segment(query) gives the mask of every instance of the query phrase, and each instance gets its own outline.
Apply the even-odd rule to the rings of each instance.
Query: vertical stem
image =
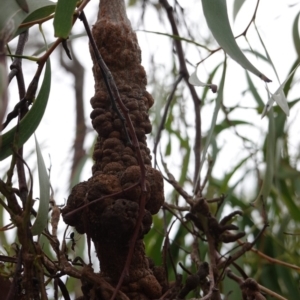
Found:
[[[182,44],[180,39],[174,39],[174,43],[175,45],[180,67],[180,73],[182,74],[185,81],[190,91],[192,98],[194,106],[195,118],[195,140],[194,149],[195,163],[194,174],[193,179],[194,177],[194,183],[193,185],[195,188],[194,194],[196,195],[201,192],[200,189],[200,183],[201,179],[199,177],[197,181],[197,179],[200,167],[201,157],[201,113],[200,115],[201,109],[201,101],[197,94],[194,86],[190,84],[188,80],[189,78],[189,74],[185,60],[184,50],[183,52]],[[167,0],[161,0],[159,1],[165,9],[167,13],[170,24],[172,29],[173,35],[180,36],[173,13],[173,10]]]

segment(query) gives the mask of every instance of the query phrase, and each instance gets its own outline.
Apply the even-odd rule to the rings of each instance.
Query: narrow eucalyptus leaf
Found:
[[[29,13],[29,8],[27,3],[26,0],[16,0],[16,1],[22,9],[24,12]]]
[[[275,101],[278,105],[284,112],[288,117],[289,115],[289,108],[287,100],[285,94],[283,90],[285,85],[293,75],[299,66],[299,63],[294,69],[288,76],[284,82],[280,85],[274,94],[270,93],[267,86],[268,95],[269,99],[264,109],[262,114],[262,118],[264,117],[272,106]]]
[[[211,142],[216,124],[219,111],[220,110],[223,99],[223,93],[225,81],[227,65],[226,64],[226,60],[225,60],[221,79],[218,94],[215,102],[215,106],[213,115],[209,132],[208,133],[207,137],[201,156],[201,160],[200,165],[199,172],[197,176],[197,180],[194,182],[198,182],[202,168],[206,159],[206,157],[207,151],[211,143]]]
[[[189,78],[189,80],[188,80],[190,84],[197,86],[205,87],[206,85],[206,84],[202,82],[198,79],[197,72],[197,68],[191,75]]]
[[[216,40],[226,53],[234,60],[244,68],[253,73],[266,82],[272,81],[269,79],[257,69],[251,63],[246,57],[240,49],[237,44],[231,29],[229,21],[228,16],[226,1],[222,0],[202,0],[203,11],[209,28],[213,35]]]
[[[211,89],[215,94],[217,91],[217,86],[214,84],[206,84],[200,81],[197,75],[197,67],[196,70],[193,72],[189,78],[189,83],[196,86],[207,87],[211,88]]]
[[[137,0],[129,0],[128,7],[133,6],[136,4]]]
[[[223,63],[219,63],[212,71],[209,75],[208,82],[212,82],[219,68],[222,64]],[[205,87],[201,96],[201,98],[204,104],[205,101],[208,90],[208,89],[209,88]],[[217,85],[216,88],[218,88]]]
[[[252,157],[250,156],[246,156],[246,157],[239,161],[238,162],[233,168],[230,172],[225,174],[224,179],[222,182],[222,186],[223,190],[226,190],[229,185],[229,182],[230,180],[236,172],[238,172],[243,165],[245,163]]]
[[[6,59],[4,56],[2,60],[0,60],[0,125],[1,123],[2,125],[5,114],[8,102],[7,95],[7,72]],[[1,146],[1,137],[0,139],[0,148]]]
[[[55,42],[55,41],[53,42],[43,46],[35,51],[32,55],[33,56],[37,56],[45,51],[52,46]],[[68,37],[68,41],[83,37],[87,36],[87,35],[85,32],[80,34],[71,35]]]
[[[43,81],[38,95],[34,103],[29,111],[21,121],[20,120],[19,126],[16,126],[4,134],[0,136],[0,139],[2,142],[0,146],[0,161],[6,158],[12,154],[12,146],[14,139],[15,134],[18,134],[18,147],[21,147],[29,138],[34,132],[40,123],[44,114],[47,104],[50,92],[51,78],[51,71],[50,60],[48,60],[46,64],[46,68]]]
[[[257,195],[256,203],[260,201],[262,197],[265,202],[271,191],[273,180],[274,175],[274,171],[276,163],[275,153],[276,147],[276,137],[275,126],[274,113],[272,107],[268,113],[269,122],[268,131],[268,133],[266,139],[266,156],[265,158],[266,168],[261,189],[258,196]]]
[[[144,30],[136,30],[142,32],[156,34],[156,35],[160,35],[172,38],[172,39],[181,41],[185,41],[185,42],[193,44],[197,46],[205,49],[209,51],[209,48],[206,46],[198,43],[193,40],[189,39],[187,39],[183,37],[176,35],[174,35],[166,33],[154,31]]]
[[[67,39],[69,35],[72,28],[73,22],[73,15],[76,7],[77,1],[78,0],[58,0],[55,13],[53,26],[54,25],[55,36]]]
[[[245,0],[236,0],[234,1],[233,10],[233,20],[235,20],[235,19],[243,4],[244,4]]]
[[[27,23],[28,22],[37,20],[45,17],[53,13],[55,7],[55,3],[51,1],[47,0],[38,0],[40,1],[32,0],[20,1],[18,2],[14,0],[1,0],[0,21],[0,39],[3,39],[5,43],[9,42],[12,38],[19,34],[27,28],[18,29],[23,22]],[[28,12],[26,12],[25,3],[26,3],[28,7]],[[21,8],[20,6],[20,2],[23,3]]]
[[[298,57],[299,61],[300,59],[300,43],[299,28],[298,26],[299,22],[300,12],[299,12],[296,17],[293,24],[293,31],[292,29],[293,34],[293,38],[294,44]]]
[[[249,72],[246,72],[246,76],[249,88],[251,93],[252,93],[253,97],[257,103],[258,107],[258,108],[261,112],[264,106],[264,103],[262,99],[257,91],[256,87],[255,87],[253,82],[251,78],[248,73]]]
[[[70,184],[70,188],[74,187],[74,186],[80,182],[80,177],[82,173],[84,166],[85,168],[86,163],[90,157],[86,154],[80,159],[80,160],[76,168],[73,177],[72,175],[72,180]]]
[[[288,97],[288,95],[293,85],[292,85],[295,73],[293,73],[288,79],[285,84],[284,88],[283,88],[285,96]],[[290,73],[297,67],[300,62],[299,58],[297,57],[295,61],[291,67],[290,70],[289,74]],[[289,105],[291,108],[291,104],[292,104],[290,101]]]
[[[253,49],[243,49],[243,52],[248,53],[255,56],[257,60],[257,58],[258,58],[268,63],[269,64],[271,64],[268,58],[264,55],[257,51]]]
[[[39,203],[39,207],[37,212],[37,216],[31,229],[32,235],[38,235],[42,233],[42,232],[45,228],[47,224],[48,218],[49,205],[50,195],[50,184],[49,177],[47,171],[39,145],[35,135],[36,152],[37,156],[37,161],[39,180],[40,196]]]

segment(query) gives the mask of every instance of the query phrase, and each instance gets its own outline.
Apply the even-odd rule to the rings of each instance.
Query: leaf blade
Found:
[[[38,171],[39,180],[40,194],[40,200],[39,207],[37,212],[37,216],[33,225],[31,228],[32,235],[40,235],[46,226],[49,207],[50,193],[50,184],[48,175],[46,167],[43,158],[36,136],[34,135],[35,139],[37,159]]]
[[[227,67],[226,60],[225,58],[224,65],[221,80],[217,97],[215,102],[216,102],[211,122],[211,126],[209,132],[208,132],[206,141],[202,152],[202,156],[200,164],[199,172],[197,175],[197,180],[194,182],[198,182],[202,168],[206,159],[206,154],[207,152],[212,139],[214,130],[216,125],[217,119],[218,114],[223,100],[223,93],[225,81]],[[195,186],[194,189],[195,191]]]
[[[18,136],[18,147],[21,147],[29,138],[34,132],[38,126],[44,114],[47,104],[50,92],[51,80],[51,67],[49,59],[46,64],[46,68],[42,85],[38,95],[32,107],[19,124],[19,128],[16,126],[9,131],[2,135],[0,135],[0,139],[1,143],[0,148],[0,161],[6,158],[12,154],[11,146],[13,143],[14,137],[18,129],[19,138]]]
[[[236,0],[234,1],[233,10],[233,20],[235,20],[238,13],[243,5],[245,1],[246,0]]]
[[[293,29],[292,31],[294,44],[296,52],[298,56],[299,61],[300,59],[300,41],[299,30],[298,26],[299,22],[300,12],[299,12],[296,17],[293,24]]]
[[[271,191],[271,189],[273,185],[274,171],[275,165],[275,147],[276,143],[275,120],[274,115],[273,108],[271,108],[268,113],[269,122],[268,127],[268,133],[266,137],[266,154],[265,158],[266,168],[264,176],[262,185],[258,195],[254,203],[258,203],[261,199],[261,196],[264,201],[266,201]]]
[[[48,15],[54,11],[55,3],[51,1],[47,0],[38,0],[40,1],[32,0],[27,0],[26,2],[30,13],[26,13],[19,5],[16,1],[6,0],[1,0],[0,21],[0,29],[1,27],[0,36],[0,40],[4,40],[4,44],[9,42],[13,37],[19,34],[27,28],[17,29],[25,21],[27,22],[39,19]]]
[[[204,15],[206,19],[207,24],[213,35],[216,40],[226,53],[234,60],[244,68],[256,75],[260,78],[266,82],[270,82],[270,79],[269,79],[255,67],[252,64],[246,57],[243,53],[238,46],[236,42],[229,23],[226,1],[222,0],[202,0],[202,4]]]
[[[72,28],[73,22],[73,15],[76,7],[77,1],[78,0],[58,0],[55,13],[54,20],[53,24],[55,33],[55,37],[61,37],[59,38],[67,39],[69,35]]]

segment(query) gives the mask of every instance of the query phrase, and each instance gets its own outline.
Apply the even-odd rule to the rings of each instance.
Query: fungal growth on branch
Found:
[[[130,247],[135,247],[128,273],[123,282],[121,290],[130,299],[159,299],[163,292],[164,282],[158,277],[163,277],[156,267],[152,266],[145,255],[143,237],[150,229],[152,222],[152,215],[157,213],[164,201],[163,184],[163,179],[159,171],[151,167],[151,156],[146,141],[146,134],[151,133],[151,124],[147,112],[154,102],[153,98],[146,90],[147,79],[145,71],[141,64],[141,53],[136,37],[127,18],[123,0],[101,0],[97,23],[93,27],[93,36],[104,61],[112,74],[122,101],[128,110],[128,114],[132,122],[139,147],[129,142],[125,127],[129,133],[130,138],[133,142],[133,134],[128,126],[127,122],[123,123],[118,112],[119,106],[115,107],[107,90],[104,78],[93,53],[92,57],[94,64],[93,70],[95,81],[95,94],[90,101],[93,109],[91,114],[92,124],[98,135],[93,155],[95,163],[92,169],[92,176],[88,181],[80,183],[73,188],[67,202],[67,206],[63,210],[64,221],[68,224],[75,227],[79,233],[86,233],[93,241],[100,264],[101,271],[100,276],[115,288],[122,273]],[[130,243],[141,212],[143,216],[135,246]],[[69,213],[85,204],[103,197],[102,200],[75,213]],[[140,212],[141,201],[144,201],[145,209]],[[96,293],[102,287],[92,287]],[[144,168],[146,176],[142,177],[142,168]],[[141,162],[138,157],[137,151],[140,151]],[[143,191],[143,184],[147,188]]]

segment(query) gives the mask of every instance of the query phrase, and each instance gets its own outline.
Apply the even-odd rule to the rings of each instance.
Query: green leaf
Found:
[[[252,156],[247,156],[237,163],[234,167],[229,173],[225,173],[222,182],[222,187],[221,185],[222,190],[226,190],[227,189],[229,185],[229,181],[236,172],[237,171],[239,171],[244,163],[248,161],[248,159]]]
[[[251,78],[247,72],[246,71],[246,76],[249,87],[250,90],[252,94],[258,105],[258,110],[261,111],[262,111],[265,105],[264,104],[262,99],[257,91],[256,87],[255,87]]]
[[[221,123],[215,126],[214,134],[217,135],[222,131],[228,129],[232,126],[243,125],[254,125],[242,120],[234,120],[224,119]]]
[[[32,235],[38,235],[42,233],[47,224],[47,220],[49,208],[50,192],[50,183],[47,171],[39,145],[35,135],[35,139],[37,159],[38,170],[39,180],[40,196],[39,207],[37,212],[37,216],[33,225],[31,229]]]
[[[206,154],[210,144],[214,131],[216,124],[218,113],[220,109],[223,99],[223,92],[226,74],[226,61],[225,59],[222,76],[219,88],[218,94],[216,99],[216,103],[211,123],[210,129],[208,133],[204,148],[201,155],[202,155],[199,172],[197,176],[197,180],[194,182],[197,182],[200,176],[200,173],[202,169],[204,163],[206,159]]]
[[[197,86],[205,87],[209,87],[215,94],[217,91],[217,86],[213,84],[207,84],[200,81],[197,75],[197,68],[199,67],[196,67],[195,71],[191,74],[188,80],[190,84]]]
[[[168,139],[168,143],[165,150],[165,156],[170,156],[172,148],[171,140],[171,136],[169,136]]]
[[[76,168],[70,184],[70,189],[74,187],[74,186],[80,182],[80,177],[82,173],[83,169],[86,164],[86,163],[90,157],[88,156],[90,155],[85,154],[80,160]]]
[[[238,63],[244,68],[253,73],[266,82],[271,82],[268,78],[253,66],[243,53],[238,46],[236,42],[229,23],[226,1],[222,0],[202,0],[203,11],[207,22],[208,26],[216,40],[226,53],[234,60]]]
[[[278,277],[277,275],[277,279],[280,285],[280,291],[284,290],[289,292],[286,294],[286,298],[287,296],[289,300],[295,300],[299,299],[299,291],[298,282],[295,280],[294,279],[292,272],[286,268],[285,268],[281,266],[276,266]],[[284,285],[284,289],[283,290],[282,285]]]
[[[16,126],[9,131],[2,135],[0,135],[0,141],[2,142],[0,146],[0,161],[6,158],[13,153],[11,147],[13,143],[15,134],[18,134],[18,147],[21,147],[29,138],[34,132],[38,126],[44,114],[47,104],[50,92],[51,78],[51,71],[50,60],[48,60],[46,64],[46,68],[42,85],[38,95],[32,107],[22,120],[20,121],[19,126]]]
[[[298,66],[293,70],[283,84],[282,83],[274,94],[270,93],[267,84],[266,87],[268,94],[268,101],[262,113],[262,118],[264,117],[269,109],[273,105],[274,101],[276,102],[285,113],[288,117],[289,115],[289,107],[287,101],[287,100],[283,91],[285,84],[293,74],[297,68]],[[270,63],[279,82],[280,82],[278,74],[274,64],[261,37],[257,28],[255,24],[255,29],[259,38],[260,41],[265,51],[266,56]]]
[[[264,201],[266,201],[268,196],[269,196],[272,186],[274,174],[274,169],[276,164],[275,160],[276,138],[275,128],[274,115],[274,114],[272,107],[268,113],[269,123],[268,130],[268,134],[266,140],[266,168],[265,172],[262,186],[258,196],[257,197],[255,201],[256,202],[260,201],[260,197],[262,196]]]
[[[53,26],[54,25],[55,36],[60,38],[67,39],[69,35],[72,28],[73,22],[73,15],[76,7],[77,1],[78,0],[58,0],[55,13]]]
[[[137,0],[129,0],[128,7],[136,5]]]
[[[269,99],[264,109],[262,114],[262,118],[266,115],[267,111],[272,107],[273,103],[276,102],[288,117],[289,115],[289,108],[286,97],[283,90],[285,86],[285,85],[290,79],[293,75],[299,66],[299,63],[294,69],[288,76],[284,82],[280,85],[274,94],[270,93],[267,85],[268,97]]]
[[[253,49],[243,49],[243,52],[248,53],[253,55],[257,58],[259,58],[264,61],[270,64],[270,62],[266,56],[257,51]]]
[[[223,63],[221,63],[217,65],[213,70],[209,76],[209,77],[207,81],[208,82],[212,82],[215,75],[216,75],[217,71],[222,64]],[[205,87],[201,96],[202,101],[204,104],[204,100],[206,99],[206,96],[208,92],[209,88],[207,87]]]
[[[151,257],[157,266],[162,264],[162,252],[161,252],[164,239],[164,234],[163,230],[164,226],[163,219],[158,217],[159,216],[155,215],[153,217],[153,227],[148,234],[144,237],[144,241],[146,246],[146,252],[148,257]],[[167,215],[168,219],[170,219],[170,215]]]
[[[295,199],[293,191],[292,193],[289,186],[286,181],[282,180],[281,180],[278,185],[280,190],[280,197],[284,204],[284,207],[288,209],[291,219],[296,222],[297,220],[299,223],[300,219],[300,211],[298,206],[295,202]]]
[[[44,6],[37,9],[36,9],[26,17],[22,23],[23,24],[30,22],[33,22],[47,17],[54,13],[56,5],[52,2],[47,0],[43,0],[44,3],[45,1],[45,5]],[[30,26],[26,27],[23,28],[29,28]]]
[[[183,186],[183,185],[187,179],[188,169],[189,164],[190,160],[190,156],[191,150],[190,148],[187,148],[184,156],[181,163],[181,172],[179,182],[179,184]]]
[[[280,82],[278,74],[274,64],[271,58],[271,56],[270,56],[266,46],[262,39],[258,29],[255,23],[254,22],[254,26],[257,34],[262,46],[264,49],[266,56],[267,59],[272,67],[277,78],[278,82]]]
[[[269,123],[268,130],[267,143],[266,164],[266,169],[262,190],[263,199],[266,200],[270,192],[272,185],[274,173],[275,161],[276,136],[275,131],[275,126],[273,110],[270,110],[269,115]]]
[[[3,122],[3,120],[7,106],[8,101],[7,96],[7,68],[6,61],[5,57],[1,60],[0,61],[0,124],[4,123]],[[0,147],[1,145],[1,138],[0,140]],[[0,50],[1,52],[1,48]]]
[[[49,15],[54,12],[55,5],[52,1],[46,0],[38,0],[40,1],[32,0],[26,0],[29,9],[29,13],[26,13],[19,5],[16,1],[8,0],[1,0],[0,21],[0,29],[1,27],[0,36],[0,40],[5,44],[11,40],[15,36],[19,34],[27,28],[17,29],[23,22],[25,23],[43,18]]]
[[[188,43],[190,43],[202,48],[203,48],[209,51],[209,48],[206,46],[198,43],[192,40],[184,38],[184,37],[179,36],[166,33],[154,31],[142,30],[135,30],[138,31],[149,33],[152,33],[158,35],[162,35],[168,37],[170,37],[175,40],[184,41]]]
[[[27,3],[26,0],[16,0],[16,1],[22,9],[24,12],[29,13],[29,8]]]
[[[300,12],[299,12],[296,17],[293,24],[293,38],[294,44],[298,57],[299,61],[300,59],[300,43],[299,28],[298,28]]]
[[[294,76],[295,73],[294,72],[289,78],[286,82],[283,91],[284,89],[284,93],[286,97],[287,97],[292,86],[292,84]],[[300,61],[298,57],[292,66],[289,73],[292,73],[292,72],[300,63]],[[290,106],[291,108],[291,104],[290,102]]]
[[[35,51],[32,55],[33,56],[37,56],[42,53],[46,51],[48,48],[52,48],[51,47],[56,41],[53,42],[43,46]],[[70,41],[78,38],[87,36],[86,32],[82,32],[84,33],[78,34],[70,35],[68,39],[68,41]]]
[[[233,19],[234,21],[236,17],[243,4],[244,4],[245,0],[236,0],[234,1],[233,10]]]

